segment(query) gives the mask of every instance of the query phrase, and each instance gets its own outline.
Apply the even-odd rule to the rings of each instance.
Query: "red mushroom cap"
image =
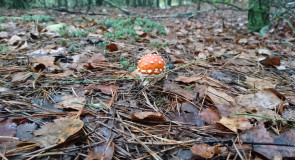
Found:
[[[149,76],[158,75],[165,72],[165,64],[164,60],[160,56],[153,54],[149,54],[144,56],[143,56],[140,60],[138,64],[138,74],[142,76]]]

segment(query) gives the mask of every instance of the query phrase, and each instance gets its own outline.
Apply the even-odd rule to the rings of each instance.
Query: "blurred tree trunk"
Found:
[[[183,0],[178,0],[178,5],[183,5]]]
[[[270,9],[269,4],[269,0],[249,0],[249,7],[251,8],[248,12],[248,29],[252,30],[253,31],[258,31],[263,27],[269,24],[270,23],[269,18],[269,13]]]
[[[87,8],[86,13],[87,15],[89,11],[90,11],[92,3],[92,0],[87,0]]]
[[[102,6],[103,2],[103,0],[96,0],[96,6]]]
[[[160,8],[160,0],[156,0],[156,8]]]
[[[126,6],[130,6],[130,0],[125,0],[125,2]]]
[[[138,5],[137,4],[137,0],[133,0],[132,6],[136,8]]]
[[[56,7],[61,7],[62,5],[61,0],[57,0],[57,1],[58,6]]]
[[[152,8],[153,4],[154,1],[150,0],[148,0],[148,5],[147,3],[148,7]]]
[[[143,0],[143,6],[147,6],[148,4],[147,5],[147,0]]]
[[[197,0],[197,9],[198,11],[201,10],[201,0]]]
[[[143,5],[141,0],[137,0],[137,2],[138,6],[142,7]]]
[[[170,8],[172,4],[172,0],[168,0],[167,3],[167,4]]]
[[[65,0],[65,7],[67,11],[68,9],[68,2],[69,1]]]

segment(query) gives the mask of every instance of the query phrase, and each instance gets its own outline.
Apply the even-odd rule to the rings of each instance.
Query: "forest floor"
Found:
[[[295,38],[289,27],[282,21],[272,22],[277,24],[264,33],[247,31],[247,12],[223,11],[214,11],[201,13],[185,18],[168,18],[173,14],[194,11],[196,6],[191,5],[162,10],[138,8],[128,10],[136,13],[135,17],[126,15],[116,8],[97,8],[90,11],[89,15],[40,9],[25,11],[12,10],[1,8],[0,27],[0,155],[2,159],[118,159],[240,159],[279,159],[295,157],[295,131],[294,127],[295,113]],[[151,53],[161,55],[166,63],[166,73],[159,79],[152,80],[147,86],[142,86],[142,80],[136,76],[137,63],[142,56]],[[132,35],[121,34],[130,25],[128,32],[135,31]],[[162,25],[138,17],[145,16]],[[149,24],[150,30],[144,30],[143,23]],[[33,15],[37,15],[38,21]],[[123,26],[119,26],[123,20]]]

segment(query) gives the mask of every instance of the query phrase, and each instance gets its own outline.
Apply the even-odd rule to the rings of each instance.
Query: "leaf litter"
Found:
[[[196,17],[187,19],[171,18],[154,18],[158,23],[164,26],[164,31],[160,28],[145,30],[137,24],[131,27],[134,31],[134,36],[120,34],[116,28],[109,27],[102,22],[96,21],[96,16],[90,16],[88,20],[84,16],[65,13],[64,17],[56,16],[54,23],[16,22],[5,21],[1,24],[12,28],[0,34],[1,48],[0,87],[0,128],[6,128],[0,131],[0,153],[6,157],[20,159],[51,156],[60,159],[83,157],[82,159],[157,159],[171,159],[175,157],[182,159],[214,158],[233,159],[243,153],[244,158],[253,157],[257,159],[294,158],[294,117],[295,95],[294,91],[295,63],[289,60],[295,56],[293,47],[277,42],[282,39],[278,35],[266,34],[267,38],[262,38],[257,34],[246,30],[246,13],[226,11],[216,11]],[[141,80],[134,75],[138,60],[149,52],[161,55],[166,62],[168,74],[147,86],[141,86]],[[182,6],[164,10],[132,9],[137,13],[164,15],[191,10],[195,10],[195,6]],[[282,35],[290,43],[294,43],[294,38],[287,32]],[[115,8],[106,8],[113,15],[122,13]],[[27,120],[20,123],[12,121],[16,118],[22,118]],[[125,17],[131,23],[142,19]],[[34,103],[35,98],[40,100],[39,104]],[[102,15],[99,19],[110,18]],[[48,103],[56,109],[48,108]],[[21,16],[20,12],[15,15]]]

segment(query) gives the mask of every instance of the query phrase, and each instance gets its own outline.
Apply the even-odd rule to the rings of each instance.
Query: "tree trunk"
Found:
[[[137,0],[137,2],[138,6],[142,7],[143,5],[141,0]]]
[[[102,6],[103,2],[103,0],[96,0],[96,6]]]
[[[158,0],[156,0],[156,8],[160,8],[160,1]]]
[[[172,4],[172,0],[168,0],[167,3],[167,4],[170,8]]]
[[[249,0],[249,7],[251,7],[251,8],[248,12],[248,29],[252,30],[253,31],[258,31],[263,27],[269,24],[270,23],[269,18],[269,11],[270,9],[269,4],[269,0]]]
[[[181,5],[183,5],[183,0],[178,0],[178,4]]]

